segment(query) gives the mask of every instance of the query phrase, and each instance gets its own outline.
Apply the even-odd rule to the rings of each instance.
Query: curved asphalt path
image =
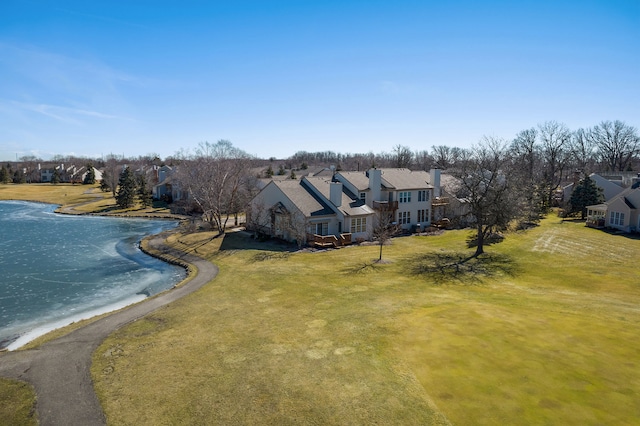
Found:
[[[91,359],[92,354],[105,338],[115,330],[144,316],[149,313],[202,287],[217,275],[218,269],[215,265],[199,257],[172,249],[165,245],[162,237],[157,236],[150,241],[151,247],[195,265],[198,269],[197,275],[185,285],[171,290],[143,302],[133,305],[31,350],[8,352],[0,354],[0,376],[29,382],[34,386],[37,397],[36,406],[40,425],[76,425],[89,426],[106,424],[105,416],[95,393],[90,373]]]

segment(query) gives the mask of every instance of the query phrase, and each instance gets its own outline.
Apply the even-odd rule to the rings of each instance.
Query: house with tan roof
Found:
[[[616,196],[602,204],[587,206],[587,225],[593,227],[606,227],[616,229],[627,233],[640,231],[640,184],[635,184],[630,188],[624,190]]]
[[[376,212],[392,215],[392,221],[400,227],[407,230],[425,227],[431,225],[431,201],[433,197],[433,186],[429,183],[433,178],[430,173],[405,169],[372,169],[365,172],[337,172],[331,177],[306,176],[299,180],[270,181],[254,198],[250,203],[247,222],[255,229],[266,234],[292,241],[312,242],[316,245],[343,245],[351,241],[371,239],[376,222]]]

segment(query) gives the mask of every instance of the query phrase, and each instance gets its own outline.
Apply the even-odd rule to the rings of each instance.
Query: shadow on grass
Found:
[[[384,263],[376,261],[370,262],[364,262],[357,265],[356,266],[343,269],[343,273],[350,275],[353,274],[361,274],[373,272],[379,272],[379,268]]]
[[[293,253],[299,250],[297,245],[288,243],[273,239],[262,241],[253,238],[251,233],[242,231],[226,233],[222,236],[224,239],[220,247],[219,252],[220,256],[228,255],[240,250],[257,250],[261,251],[252,257],[252,262],[257,262],[280,259],[287,259]]]
[[[494,233],[486,236],[483,242],[483,246],[489,246],[500,243],[504,240],[504,236],[500,234]],[[466,242],[468,248],[475,248],[477,245],[477,233],[473,232],[467,237]]]
[[[516,264],[511,257],[507,255],[494,253],[488,254],[486,253],[476,257],[460,252],[436,252],[418,255],[407,258],[403,261],[406,265],[406,269],[410,274],[427,279],[438,285],[451,284],[476,285],[483,283],[483,279],[499,275],[515,276],[517,272]]]

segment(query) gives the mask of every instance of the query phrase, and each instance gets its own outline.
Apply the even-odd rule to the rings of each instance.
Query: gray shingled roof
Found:
[[[382,178],[381,182],[382,186],[388,189],[399,190],[433,188],[430,184],[430,173],[423,171],[414,171],[404,168],[386,168],[381,170],[382,174]],[[366,172],[339,172],[342,176],[360,191],[364,191],[369,189],[369,178]]]
[[[349,172],[344,172],[342,171],[338,173],[346,178],[345,179],[358,189],[358,191],[364,191],[369,189],[369,179],[365,172],[357,172],[353,171]]]
[[[335,212],[325,203],[318,197],[311,193],[308,189],[303,186],[299,180],[292,180],[276,181],[272,181],[300,210],[306,217],[319,216],[335,214]]]
[[[342,213],[348,216],[366,215],[374,213],[374,211],[343,186],[341,206],[337,207]],[[320,194],[328,200],[330,200],[330,185],[333,179],[324,177],[306,177],[304,180],[314,187]]]
[[[397,190],[416,189],[433,188],[430,184],[430,173],[423,171],[414,171],[404,168],[390,168],[388,169],[381,169],[382,173],[382,183],[385,187]]]

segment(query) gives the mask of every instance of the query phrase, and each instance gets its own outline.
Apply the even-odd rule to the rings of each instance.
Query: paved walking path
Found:
[[[37,397],[37,410],[40,424],[45,426],[54,425],[76,425],[89,426],[106,424],[105,417],[94,391],[90,374],[91,356],[94,351],[108,335],[117,329],[153,311],[198,289],[213,279],[218,274],[218,268],[204,259],[169,248],[161,237],[155,237],[150,242],[151,246],[160,251],[182,259],[198,268],[198,274],[185,285],[119,311],[32,350],[8,352],[0,355],[0,376],[29,382],[34,386]]]

